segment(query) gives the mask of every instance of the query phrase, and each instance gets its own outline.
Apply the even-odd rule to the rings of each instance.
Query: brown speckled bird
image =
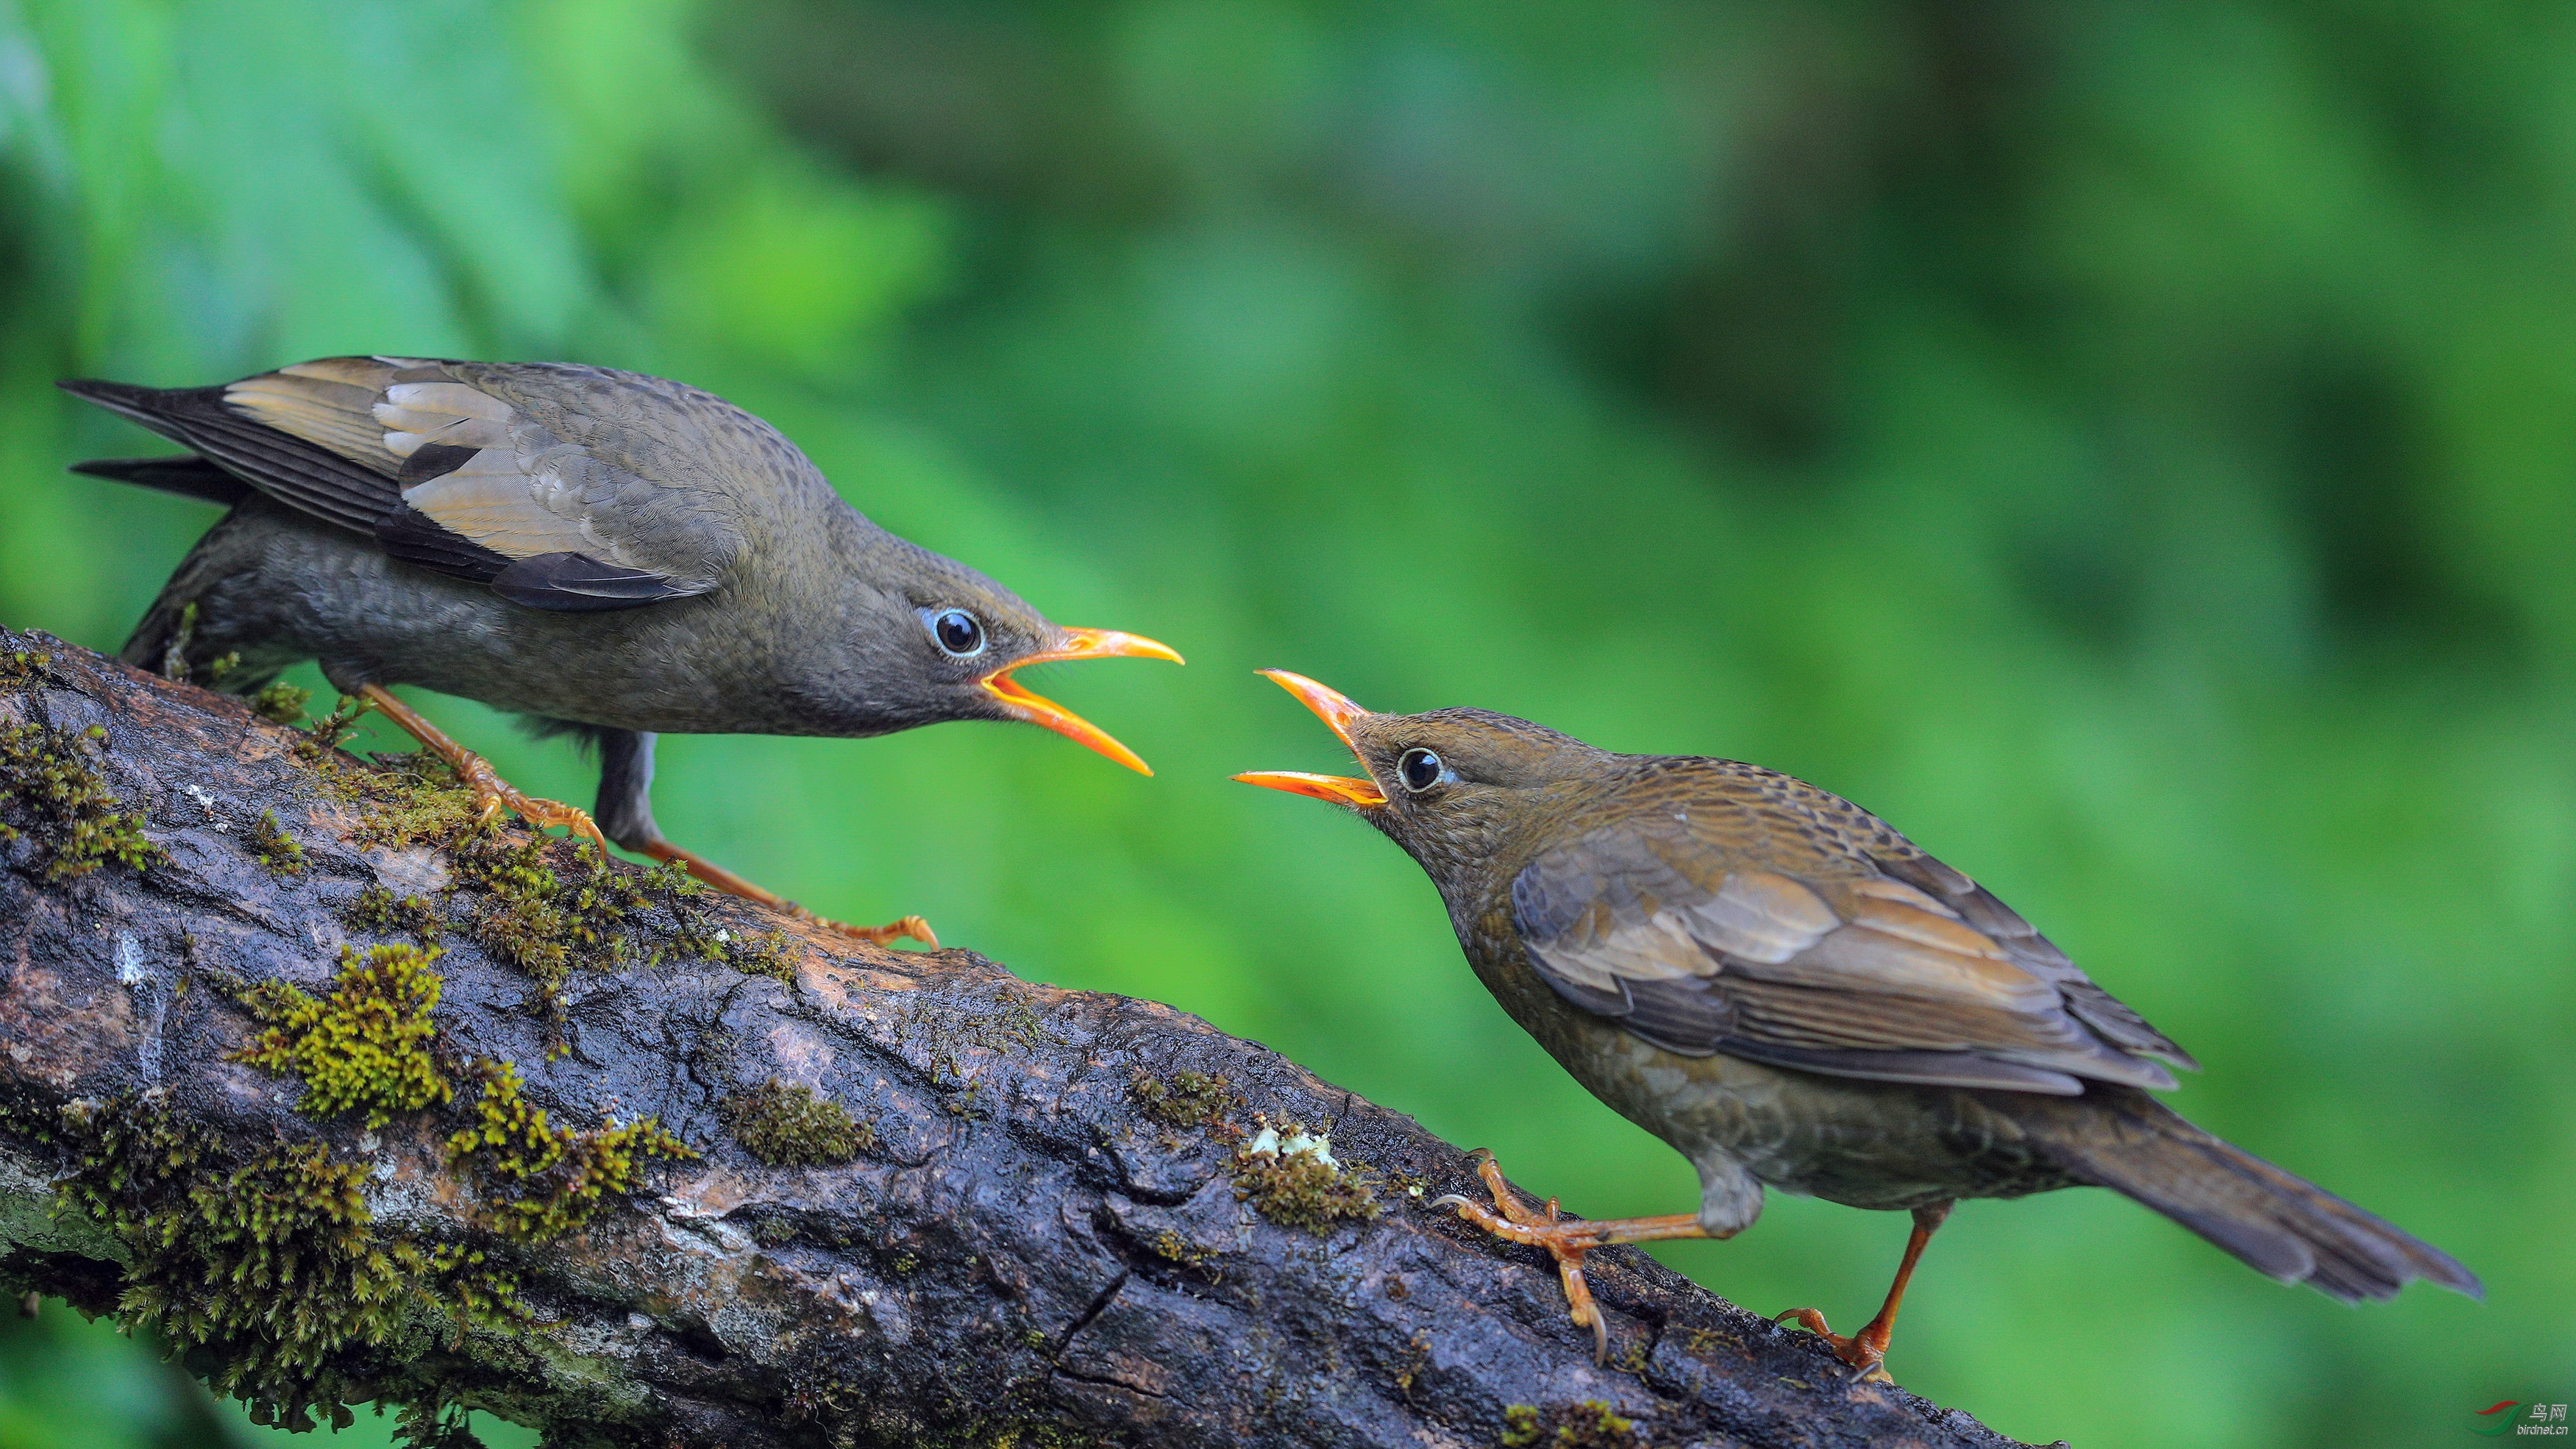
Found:
[[[702,390],[660,378],[573,364],[346,356],[301,363],[220,386],[164,390],[93,380],[61,385],[189,448],[188,455],[86,462],[76,470],[223,504],[231,509],[181,564],[122,652],[137,667],[238,656],[219,688],[253,691],[290,665],[313,658],[333,685],[377,709],[452,766],[489,816],[501,808],[685,867],[715,887],[791,910],[800,908],[661,837],[647,800],[658,732],[730,732],[861,737],[962,718],[1035,722],[1149,775],[1141,759],[1087,721],[1015,683],[1012,671],[1041,662],[1122,656],[1181,657],[1162,644],[1114,631],[1057,626],[990,578],[881,530],[843,501],[804,454],[770,425]],[[387,691],[405,682],[482,701],[595,743],[603,770],[596,815],[523,795]],[[832,926],[881,943],[902,935],[938,944],[918,915],[880,927]]]
[[[1788,1310],[1858,1373],[1878,1373],[1910,1273],[1955,1200],[2106,1185],[2170,1217],[2265,1274],[2345,1300],[2387,1299],[2415,1277],[2481,1297],[2479,1281],[2449,1256],[2327,1192],[2197,1129],[2146,1094],[2175,1085],[2166,1065],[2197,1069],[2191,1056],[2091,980],[2013,910],[1864,810],[1798,779],[1731,760],[1613,754],[1524,720],[1475,709],[1375,715],[1309,678],[1264,671],[1298,696],[1355,752],[1366,779],[1265,771],[1234,778],[1350,807],[1413,856],[1437,886],[1471,966],[1508,1012],[1593,1094],[1688,1157],[1703,1181],[1696,1213],[1601,1221],[1562,1219],[1554,1199],[1535,1211],[1514,1196],[1488,1153],[1479,1156],[1492,1207],[1453,1196],[1439,1200],[1491,1233],[1553,1253],[1576,1321],[1606,1354],[1606,1326],[1583,1283],[1583,1256],[1594,1247],[1651,1240],[1731,1237],[1756,1221],[1767,1185],[1860,1208],[1911,1211],[1914,1229],[1882,1309],[1857,1335],[1835,1335],[1815,1308]]]

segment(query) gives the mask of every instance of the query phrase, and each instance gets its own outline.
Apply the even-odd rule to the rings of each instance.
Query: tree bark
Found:
[[[971,951],[881,952],[726,897],[671,895],[623,864],[632,909],[603,930],[624,959],[568,969],[553,997],[488,862],[528,837],[514,825],[412,844],[372,790],[390,779],[231,698],[144,674],[44,636],[0,636],[0,822],[0,1044],[0,1279],[162,1330],[195,1370],[294,1417],[299,1399],[420,1405],[416,1439],[437,1441],[430,1410],[468,1406],[542,1428],[553,1445],[1151,1444],[1156,1445],[2000,1445],[2012,1442],[1896,1387],[1854,1383],[1816,1340],[1732,1307],[1629,1248],[1594,1253],[1589,1278],[1610,1322],[1610,1365],[1598,1368],[1543,1253],[1497,1243],[1427,1204],[1443,1192],[1480,1192],[1468,1158],[1413,1123],[1164,1005],[1030,984]],[[275,1032],[279,982],[329,1001],[344,946],[410,941],[404,896],[444,917],[432,1061],[453,1097],[421,1106],[331,1111],[324,1081],[240,1059]],[[502,1209],[572,1171],[521,1180],[449,1142],[492,1101],[491,1063],[512,1062],[558,1138],[650,1117],[695,1153],[603,1168],[587,1220],[512,1232]],[[837,1149],[746,1129],[746,1103],[802,1103],[801,1086],[849,1112]],[[80,873],[79,824],[138,809],[149,852]],[[543,857],[565,888],[542,927],[579,938],[586,859],[559,841]],[[1330,1137],[1329,1156],[1246,1152],[1293,1122]],[[308,1202],[304,1184],[353,1183],[346,1210]],[[765,1165],[743,1140],[777,1157],[856,1155],[842,1165]],[[515,1285],[517,1309],[470,1300]],[[260,1237],[271,1196],[289,1228]]]

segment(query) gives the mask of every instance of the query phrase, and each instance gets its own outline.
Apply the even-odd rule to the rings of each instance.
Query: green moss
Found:
[[[268,1029],[232,1059],[302,1078],[307,1089],[300,1109],[318,1116],[363,1107],[369,1130],[384,1125],[393,1113],[415,1111],[452,1100],[453,1089],[430,1054],[436,1031],[433,1015],[443,983],[431,966],[439,953],[402,945],[379,945],[362,954],[344,945],[333,993],[320,1001],[287,982],[266,979],[242,995],[244,1004]]]
[[[366,707],[354,697],[344,695],[339,697],[331,713],[315,721],[306,739],[296,747],[308,760],[328,763],[331,754],[355,727],[358,720],[366,711]]]
[[[259,864],[275,875],[299,874],[306,864],[303,845],[281,825],[273,809],[265,809],[246,835],[245,843],[254,854]]]
[[[631,1193],[641,1185],[644,1162],[652,1157],[693,1158],[698,1155],[651,1118],[579,1133],[550,1126],[546,1111],[526,1101],[514,1063],[479,1058],[469,1069],[482,1085],[475,1123],[448,1139],[449,1166],[471,1177],[484,1197],[482,1221],[499,1236],[523,1243],[543,1242],[584,1226],[608,1196]]]
[[[1167,1126],[1184,1129],[1200,1127],[1224,1119],[1244,1104],[1225,1076],[1182,1070],[1160,1078],[1136,1068],[1130,1078],[1131,1095],[1144,1115]]]
[[[63,1205],[93,1217],[123,1240],[131,1257],[117,1314],[127,1326],[149,1326],[181,1348],[211,1346],[222,1365],[213,1386],[249,1399],[256,1421],[309,1429],[317,1407],[337,1426],[351,1421],[340,1400],[359,1394],[351,1351],[388,1344],[417,1312],[436,1310],[461,1323],[515,1323],[521,1315],[514,1283],[489,1269],[480,1253],[378,1235],[361,1189],[373,1167],[364,1161],[336,1162],[321,1142],[282,1144],[262,1154],[231,1155],[218,1139],[187,1127],[150,1096],[79,1102],[62,1110],[61,1125],[76,1150],[76,1168],[60,1187]]]
[[[390,889],[380,885],[364,887],[342,916],[352,928],[374,934],[411,933],[424,945],[435,944],[441,937],[446,921],[436,904],[418,895],[396,898]]]
[[[486,1449],[484,1441],[469,1429],[470,1412],[460,1404],[406,1405],[397,1414],[390,1442],[406,1449]]]
[[[874,1126],[856,1121],[840,1104],[803,1085],[790,1085],[774,1077],[747,1091],[728,1095],[722,1103],[722,1117],[732,1135],[753,1157],[771,1166],[839,1165],[877,1147]]]
[[[1373,1221],[1382,1212],[1375,1195],[1375,1175],[1359,1165],[1342,1165],[1330,1153],[1328,1139],[1310,1134],[1294,1121],[1264,1130],[1235,1151],[1232,1174],[1236,1196],[1274,1223],[1324,1236],[1341,1221]]]
[[[538,834],[521,842],[500,838],[464,842],[452,853],[458,883],[482,888],[490,896],[470,928],[491,953],[553,987],[560,987],[574,969],[610,969],[652,957],[644,915],[657,907],[672,908],[701,889],[677,863],[634,871],[603,865],[587,841],[559,842]],[[721,955],[726,943],[691,914],[682,911],[672,941],[691,954],[711,958]],[[569,881],[548,864],[549,853],[570,849],[585,867]]]
[[[1508,1405],[1505,1410],[1505,1427],[1499,1443],[1506,1449],[1652,1449],[1632,1421],[1616,1414],[1606,1402],[1594,1400],[1568,1405],[1556,1405],[1543,1410],[1531,1405]]]
[[[19,689],[33,684],[51,662],[52,656],[46,653],[28,650],[15,650],[0,654],[0,688]]]
[[[45,880],[56,882],[84,876],[112,859],[139,871],[166,857],[142,832],[147,820],[142,811],[123,811],[90,755],[107,736],[97,725],[75,734],[37,723],[0,723],[0,802],[16,819],[0,818],[0,842],[17,838],[22,831],[33,831],[44,848]]]
[[[719,930],[714,938],[723,946],[723,955],[727,962],[743,973],[771,978],[793,989],[799,979],[797,958],[784,931],[774,929],[756,936]]]
[[[1156,1254],[1170,1261],[1190,1267],[1202,1267],[1217,1256],[1216,1252],[1189,1242],[1172,1229],[1166,1228],[1159,1231],[1151,1247]]]
[[[474,797],[441,759],[424,751],[398,754],[369,765],[328,749],[312,755],[329,791],[358,808],[359,821],[350,838],[358,845],[397,849],[419,844],[446,846],[473,830],[480,821]],[[304,743],[309,747],[325,733],[320,724]]]
[[[292,727],[303,724],[312,690],[287,684],[282,680],[273,680],[252,697],[251,706],[255,713],[276,723]]]
[[[165,642],[159,671],[165,679],[186,682],[189,672],[185,657],[192,641],[199,613],[198,605],[192,600],[183,605],[174,629]]]
[[[937,1002],[919,1002],[896,1015],[891,1034],[897,1044],[918,1044],[925,1050],[931,1085],[944,1094],[943,1107],[956,1116],[973,1117],[984,1115],[979,1103],[981,1082],[963,1072],[963,1053],[976,1049],[1006,1056],[1031,1050],[1042,1044],[1060,1042],[1025,999],[1005,989],[993,1010],[962,1010]]]

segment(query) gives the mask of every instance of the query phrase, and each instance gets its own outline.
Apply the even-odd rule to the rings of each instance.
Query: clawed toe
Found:
[[[456,743],[378,684],[361,685],[356,697],[418,740],[424,749],[444,761],[476,800],[476,826],[486,825],[506,808],[540,831],[559,825],[594,844],[601,862],[609,860],[609,844],[589,813],[564,803],[528,796],[503,780],[486,760]]]
[[[1893,1382],[1883,1367],[1885,1342],[1872,1340],[1869,1329],[1864,1329],[1862,1334],[1849,1337],[1832,1332],[1822,1311],[1811,1307],[1790,1309],[1773,1316],[1771,1322],[1778,1323],[1794,1320],[1800,1327],[1824,1340],[1834,1353],[1850,1370],[1850,1377],[1856,1381]]]
[[[1491,1152],[1480,1148],[1469,1154],[1494,1203],[1490,1209],[1460,1194],[1446,1194],[1432,1201],[1432,1208],[1454,1211],[1465,1221],[1512,1242],[1545,1248],[1556,1261],[1572,1321],[1593,1331],[1596,1364],[1607,1364],[1607,1320],[1590,1295],[1584,1271],[1585,1254],[1594,1249],[1614,1244],[1710,1235],[1692,1215],[1605,1220],[1563,1220],[1558,1199],[1549,1198],[1542,1209],[1532,1210],[1511,1190]]]
[[[862,927],[825,918],[797,906],[799,916],[836,932],[865,940],[882,947],[889,946],[896,939],[910,937],[932,951],[941,949],[938,938],[926,921],[919,915],[909,915],[882,926]]]

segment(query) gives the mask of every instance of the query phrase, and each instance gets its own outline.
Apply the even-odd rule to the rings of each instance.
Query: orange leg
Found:
[[[358,697],[418,740],[424,747],[445,761],[477,798],[480,823],[507,808],[539,828],[561,825],[590,840],[599,849],[601,861],[608,859],[608,842],[589,814],[563,803],[526,796],[499,778],[488,762],[462,747],[382,687],[371,684],[361,686]],[[641,851],[657,861],[681,861],[692,876],[726,893],[744,897],[881,946],[907,935],[936,950],[940,945],[926,922],[916,914],[877,928],[856,927],[824,918],[695,854],[657,839]]]
[[[528,797],[501,779],[486,761],[459,745],[379,685],[361,685],[357,696],[419,741],[422,746],[448,764],[478,803],[478,824],[489,821],[505,807],[541,831],[550,826],[563,826],[594,843],[602,861],[608,860],[608,843],[588,813],[559,802]]]
[[[1573,1323],[1593,1329],[1597,1363],[1607,1363],[1607,1321],[1592,1299],[1584,1275],[1584,1256],[1593,1249],[1618,1244],[1668,1239],[1721,1237],[1702,1227],[1695,1213],[1608,1220],[1563,1220],[1557,1198],[1548,1199],[1542,1212],[1529,1209],[1508,1186],[1492,1153],[1480,1147],[1471,1154],[1495,1205],[1490,1210],[1458,1194],[1443,1195],[1430,1206],[1455,1208],[1461,1218],[1509,1241],[1546,1248],[1557,1262]]]
[[[860,927],[824,918],[794,902],[765,889],[695,853],[657,839],[644,845],[641,852],[660,862],[681,862],[693,877],[721,891],[765,904],[832,930],[884,946],[907,935],[933,950],[940,949],[940,943],[929,925],[919,915],[910,915],[880,927]]]
[[[1858,1372],[1857,1377],[1888,1381],[1882,1363],[1909,1279],[1933,1234],[1946,1218],[1954,1204],[1946,1202],[1913,1210],[1914,1226],[1894,1280],[1879,1313],[1855,1335],[1846,1337],[1832,1333],[1822,1312],[1814,1308],[1793,1308],[1775,1316],[1774,1322],[1795,1319],[1801,1326],[1825,1339],[1839,1358]]]

